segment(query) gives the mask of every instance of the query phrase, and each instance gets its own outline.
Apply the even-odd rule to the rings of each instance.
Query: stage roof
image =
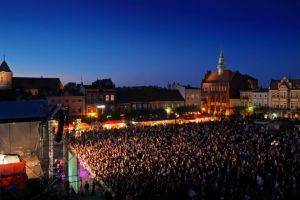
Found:
[[[6,101],[0,102],[0,123],[20,122],[37,121],[43,120],[47,115],[49,113],[48,108],[48,104],[47,100],[32,100],[28,101]]]

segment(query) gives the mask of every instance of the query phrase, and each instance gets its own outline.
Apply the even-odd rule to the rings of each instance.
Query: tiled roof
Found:
[[[291,83],[292,81],[292,88],[290,89],[300,89],[300,79],[288,79]],[[272,90],[277,90],[278,88],[278,84],[279,84],[281,80],[276,80],[272,79],[270,83],[269,88]]]
[[[220,75],[219,76],[218,71],[215,71],[210,73],[204,78],[203,82],[229,82],[234,76],[237,72],[234,72],[230,70],[224,70],[222,74]]]
[[[255,92],[268,92],[268,89],[266,88],[259,88],[259,89],[252,91]]]
[[[184,101],[183,97],[180,95],[179,91],[156,87],[127,87],[125,88],[117,88],[116,97],[118,103],[142,102],[161,101]]]
[[[11,72],[11,71],[7,63],[5,62],[7,61],[3,61],[0,66],[0,71]]]
[[[62,89],[62,84],[59,78],[42,78],[24,77],[13,77],[13,84],[14,88],[28,89],[32,89],[47,88],[56,90],[61,89]]]

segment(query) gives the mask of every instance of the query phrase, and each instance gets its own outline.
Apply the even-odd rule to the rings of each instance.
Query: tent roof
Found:
[[[47,100],[32,100],[30,101],[6,101],[0,102],[0,123],[19,122],[35,121],[39,121],[46,117],[48,113],[48,104]]]

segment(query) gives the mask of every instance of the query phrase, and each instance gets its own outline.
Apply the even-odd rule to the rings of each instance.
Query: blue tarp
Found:
[[[47,116],[48,112],[48,104],[47,100],[31,100],[29,101],[6,101],[0,102],[0,122],[11,122],[30,121],[41,120]]]

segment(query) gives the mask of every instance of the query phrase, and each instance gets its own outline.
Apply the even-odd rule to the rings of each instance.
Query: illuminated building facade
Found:
[[[264,88],[260,88],[255,90],[250,90],[240,91],[240,94],[241,106],[244,107],[254,106],[254,108],[268,107],[268,89]]]
[[[254,91],[250,90],[244,90],[240,91],[240,98],[241,106],[243,107],[247,107],[252,105],[252,92]]]
[[[255,108],[266,107],[264,108],[268,107],[268,89],[264,88],[259,88],[261,89],[255,90],[253,91],[251,95],[252,103],[252,104]]]
[[[7,90],[12,88],[12,78],[13,74],[5,60],[4,59],[0,66],[0,90]]]
[[[291,112],[299,111],[300,107],[300,79],[289,79],[286,77],[284,77],[280,80],[271,80],[269,88],[269,92],[268,97],[269,107],[275,110],[280,111],[279,114],[282,116],[284,116],[292,114]]]
[[[201,107],[202,112],[206,112],[212,114],[230,114],[231,110],[232,103],[229,102],[231,98],[233,103],[235,100],[240,99],[240,90],[253,90],[257,88],[257,80],[249,75],[242,75],[239,71],[235,71],[227,70],[225,66],[224,57],[221,51],[217,67],[217,70],[213,72],[209,71],[206,73],[201,83],[202,109]]]
[[[111,79],[100,79],[102,80],[97,80],[90,85],[83,85],[81,86],[81,90],[85,96],[86,109],[86,114],[88,117],[92,117],[96,118],[100,116],[101,115],[109,115],[113,112],[115,111],[115,105],[116,99],[115,101],[116,93],[115,84],[113,83]]]

